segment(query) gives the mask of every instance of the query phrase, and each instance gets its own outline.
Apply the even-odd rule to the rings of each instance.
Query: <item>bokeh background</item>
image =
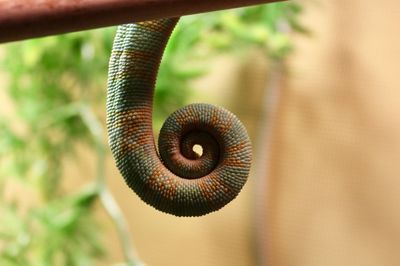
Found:
[[[108,147],[105,129],[105,96],[108,63],[115,27],[0,45],[0,265],[270,265],[274,266],[367,265],[400,265],[400,175],[400,99],[398,73],[400,58],[400,41],[398,25],[400,6],[399,1],[326,1],[320,0],[273,4],[185,17],[176,29],[167,49],[159,75],[155,102],[154,127],[156,136],[164,118],[177,108],[192,102],[207,102],[224,106],[234,112],[248,128],[254,147],[254,161],[249,181],[238,198],[218,212],[199,218],[177,218],[157,211],[143,203],[124,183],[115,166]]]

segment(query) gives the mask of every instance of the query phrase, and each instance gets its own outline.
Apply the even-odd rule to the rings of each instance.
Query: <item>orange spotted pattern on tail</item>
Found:
[[[179,19],[172,18],[119,26],[114,43],[109,68],[107,99],[107,125],[110,146],[118,168],[129,187],[144,201],[158,210],[178,216],[200,216],[217,210],[223,207],[238,195],[246,181],[249,173],[252,155],[251,143],[245,128],[235,115],[220,107],[200,103],[187,106],[176,111],[168,117],[160,131],[158,153],[155,144],[152,128],[152,113],[155,82],[162,55],[170,35]],[[195,144],[202,145],[203,151],[202,156],[195,156],[192,149]]]

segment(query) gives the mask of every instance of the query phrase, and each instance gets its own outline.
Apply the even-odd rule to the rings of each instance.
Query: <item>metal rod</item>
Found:
[[[167,17],[179,16],[198,13],[246,6],[265,3],[277,2],[283,0],[0,0],[0,43],[57,34],[127,23]]]

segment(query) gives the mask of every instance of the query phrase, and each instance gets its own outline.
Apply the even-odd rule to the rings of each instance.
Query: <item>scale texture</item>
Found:
[[[247,180],[251,163],[251,143],[245,128],[236,116],[225,109],[207,104],[192,104],[176,111],[166,120],[160,132],[158,144],[158,153],[155,144],[152,127],[153,94],[158,70],[162,55],[170,35],[179,19],[172,18],[118,26],[109,66],[107,101],[107,124],[110,146],[118,168],[129,187],[133,189],[142,200],[161,211],[178,216],[200,216],[218,210],[236,197]],[[204,149],[200,156],[192,150],[196,143]]]

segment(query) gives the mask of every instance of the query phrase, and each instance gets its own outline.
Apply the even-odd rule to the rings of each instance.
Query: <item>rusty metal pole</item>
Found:
[[[218,10],[258,4],[282,1],[283,0],[0,0],[0,43],[76,31],[145,20],[185,15]]]

